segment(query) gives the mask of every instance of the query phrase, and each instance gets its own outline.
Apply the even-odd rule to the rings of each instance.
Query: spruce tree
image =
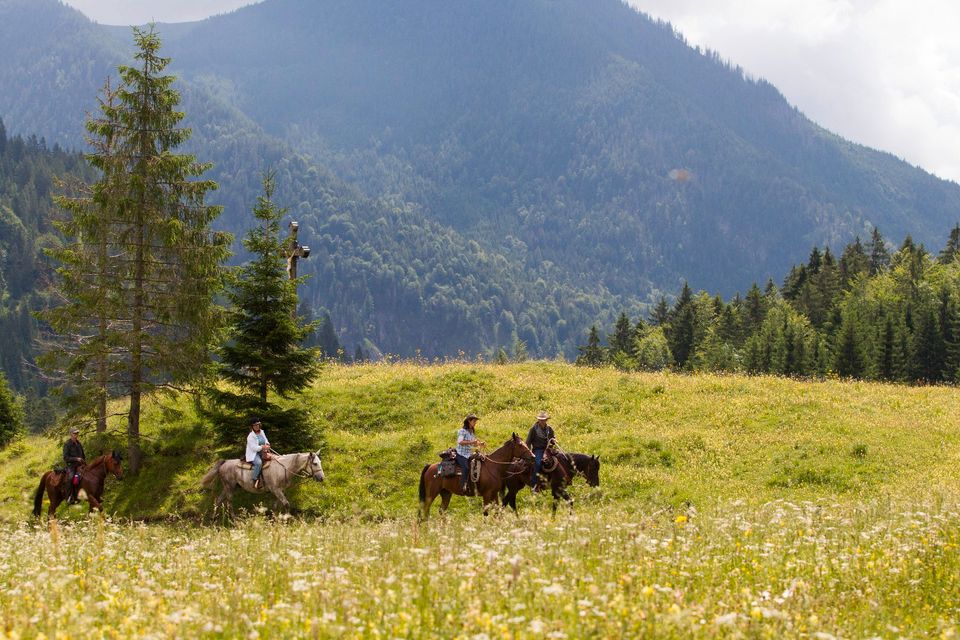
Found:
[[[605,355],[604,350],[600,343],[600,339],[599,332],[596,325],[592,325],[588,336],[587,345],[578,347],[580,354],[576,360],[576,364],[580,365],[597,367],[602,365],[605,360]]]
[[[650,314],[649,320],[652,327],[662,326],[669,320],[670,314],[668,305],[665,297],[661,295],[656,305]]]
[[[626,313],[622,311],[616,323],[613,333],[608,336],[608,343],[611,356],[621,353],[632,357],[634,348],[633,337],[634,339],[634,330]]]
[[[321,357],[328,360],[338,359],[342,359],[343,354],[342,347],[331,319],[328,313],[324,312],[316,326],[316,343],[319,348]]]
[[[838,338],[838,343],[836,348],[835,371],[839,376],[849,378],[861,378],[864,373],[864,364],[859,340],[857,335],[855,319],[848,314],[843,319]]]
[[[874,227],[868,247],[869,265],[869,272],[871,276],[875,275],[887,269],[890,263],[890,254],[886,247],[885,241],[877,228]]]
[[[86,266],[65,260],[63,268],[96,280],[107,275],[102,295],[95,301],[86,295],[67,301],[73,315],[94,321],[103,310],[107,327],[100,339],[108,356],[111,384],[129,397],[127,424],[129,470],[135,474],[141,466],[140,423],[142,395],[171,383],[180,384],[200,377],[209,363],[209,347],[221,325],[221,314],[212,299],[222,288],[230,237],[213,232],[210,226],[222,209],[205,203],[206,196],[217,184],[200,178],[210,168],[190,155],[174,153],[190,137],[190,130],[179,126],[185,115],[176,109],[179,102],[173,76],[163,74],[170,60],[159,56],[160,38],[152,31],[134,30],[136,66],[119,66],[120,84],[112,98],[102,99],[98,116],[87,122],[95,147],[86,159],[102,174],[87,202],[68,211],[75,216],[97,216],[97,223],[85,226],[81,219],[76,242],[91,242],[76,255],[87,255]],[[103,239],[106,257],[103,270],[92,257],[99,255],[96,240]],[[84,232],[97,226],[110,231],[86,236]]]
[[[226,442],[241,443],[246,434],[251,416],[260,417],[273,443],[281,450],[300,450],[316,446],[311,439],[308,411],[301,407],[282,408],[270,399],[271,392],[286,400],[299,393],[313,381],[319,370],[319,351],[314,348],[303,348],[303,342],[316,325],[304,323],[294,312],[297,308],[297,284],[302,279],[290,280],[286,268],[285,244],[280,237],[280,222],[286,212],[273,204],[274,182],[272,173],[263,179],[263,191],[253,212],[260,224],[249,231],[243,241],[244,247],[255,257],[241,268],[236,281],[227,292],[231,307],[229,312],[228,339],[220,348],[219,374],[230,386],[209,392],[215,404],[211,413],[221,439]]]
[[[910,351],[910,375],[916,381],[928,383],[935,383],[942,380],[945,363],[946,346],[939,328],[937,316],[933,310],[927,310],[917,314],[917,326],[913,338]]]
[[[949,264],[955,261],[960,250],[960,222],[950,232],[946,246],[940,253],[938,257],[937,262],[941,264]]]
[[[696,316],[694,307],[692,290],[686,281],[671,312],[670,322],[665,328],[665,332],[672,355],[678,367],[682,369],[686,366],[695,349],[695,330]]]
[[[0,448],[4,447],[15,437],[24,431],[25,423],[23,403],[23,399],[17,396],[9,386],[6,376],[0,370]]]

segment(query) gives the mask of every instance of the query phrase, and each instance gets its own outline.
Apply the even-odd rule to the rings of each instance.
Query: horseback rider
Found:
[[[66,442],[63,449],[63,459],[68,471],[67,477],[70,484],[70,494],[68,497],[68,504],[72,504],[76,502],[79,488],[79,467],[85,464],[85,453],[82,445],[79,441],[79,428],[72,428],[70,431],[70,437]]]
[[[551,416],[545,411],[540,411],[536,417],[536,421],[529,431],[526,440],[526,444],[532,451],[535,457],[534,466],[529,484],[535,491],[538,490],[538,477],[543,465],[543,459],[546,450],[554,444],[555,438],[554,430],[547,423]]]
[[[463,424],[457,433],[456,461],[461,470],[461,489],[466,494],[469,481],[469,460],[477,447],[486,445],[476,437],[475,431],[475,427],[479,417],[472,413],[465,417]]]
[[[262,424],[259,418],[253,418],[251,422],[251,430],[247,437],[245,460],[253,465],[252,476],[254,482],[254,486],[258,489],[263,487],[261,475],[262,466],[264,461],[269,459],[269,453],[271,449],[269,442],[265,433],[262,429]]]

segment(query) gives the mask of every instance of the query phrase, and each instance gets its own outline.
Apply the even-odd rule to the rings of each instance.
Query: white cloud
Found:
[[[766,78],[782,91],[788,100],[821,125],[849,139],[890,152],[943,177],[960,182],[960,42],[954,33],[960,21],[960,4],[944,0],[810,0],[800,3],[788,0],[628,0],[649,15],[669,20],[694,44],[713,49],[754,76]]]

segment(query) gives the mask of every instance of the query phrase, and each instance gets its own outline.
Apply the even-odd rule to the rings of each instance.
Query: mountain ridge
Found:
[[[753,280],[779,278],[815,244],[837,244],[879,226],[887,237],[913,236],[931,244],[948,230],[960,205],[960,189],[884,154],[846,141],[810,122],[767,81],[753,80],[712,53],[693,50],[668,24],[646,17],[618,1],[528,0],[393,3],[371,0],[269,0],[183,27],[165,43],[194,135],[188,150],[215,162],[226,229],[242,234],[264,168],[280,166],[277,196],[302,223],[301,240],[318,250],[300,269],[311,277],[302,294],[313,311],[328,310],[346,345],[361,344],[371,351],[434,356],[508,348],[522,339],[534,355],[573,355],[590,322],[626,309],[635,314],[688,279],[696,286],[728,295]],[[55,0],[0,0],[0,37],[16,65],[0,60],[0,114],[13,132],[34,132],[67,147],[81,143],[82,120],[103,80],[130,52],[119,28],[94,25]],[[30,59],[47,46],[58,55]]]

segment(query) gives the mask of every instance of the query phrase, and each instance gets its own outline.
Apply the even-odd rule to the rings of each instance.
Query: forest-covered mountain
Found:
[[[960,188],[884,154],[846,142],[811,123],[766,82],[751,79],[713,55],[692,49],[667,25],[651,20],[616,0],[489,0],[390,2],[383,0],[268,0],[235,12],[177,28],[158,27],[180,82],[197,157],[215,162],[226,229],[239,234],[247,227],[263,168],[278,168],[277,198],[301,223],[301,240],[315,251],[300,269],[312,277],[302,294],[309,306],[329,311],[349,352],[362,340],[366,349],[432,356],[510,347],[520,338],[534,355],[573,354],[590,323],[655,300],[662,291],[675,292],[683,278],[727,295],[749,281],[782,276],[814,243],[838,245],[879,225],[891,238],[907,235],[932,245],[960,212]],[[131,40],[125,31],[96,25],[54,0],[0,0],[0,114],[12,131],[41,134],[50,142],[81,147],[83,111],[93,109],[95,93],[115,64],[127,61]]]
[[[15,388],[25,389],[35,377],[31,366],[36,323],[31,313],[43,304],[43,274],[49,273],[50,265],[38,248],[56,242],[56,234],[52,224],[56,211],[51,197],[59,190],[58,183],[70,180],[91,180],[94,176],[78,153],[68,153],[57,147],[48,148],[45,141],[32,137],[8,137],[4,124],[0,119],[0,338],[0,370]]]

